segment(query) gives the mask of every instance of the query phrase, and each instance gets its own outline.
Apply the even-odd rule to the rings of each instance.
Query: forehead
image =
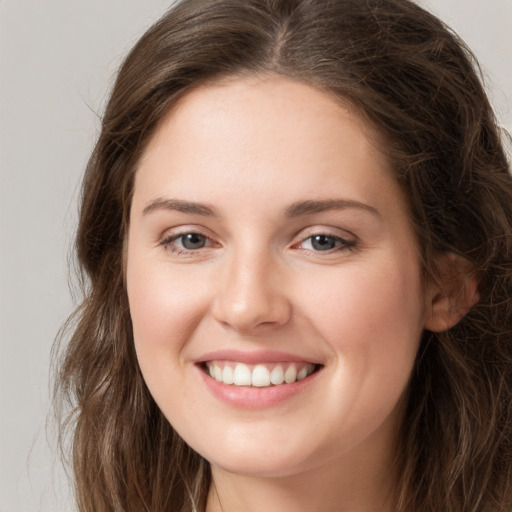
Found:
[[[229,192],[241,198],[250,194],[267,203],[286,200],[291,202],[314,196],[326,198],[335,190],[356,200],[369,202],[380,196],[380,200],[396,201],[396,195],[401,194],[385,157],[376,147],[376,133],[351,106],[309,85],[283,78],[251,78],[233,79],[201,86],[182,97],[164,119],[147,147],[136,173],[135,196],[181,195],[191,200],[223,200],[222,195]],[[389,197],[381,194],[384,183],[391,193]]]

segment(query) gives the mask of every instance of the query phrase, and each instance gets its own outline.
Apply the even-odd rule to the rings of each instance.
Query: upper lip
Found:
[[[204,363],[210,361],[228,361],[239,362],[249,364],[283,362],[301,362],[317,364],[321,364],[319,360],[312,359],[294,354],[280,351],[267,350],[245,351],[226,349],[208,352],[199,357],[195,362],[198,363]]]

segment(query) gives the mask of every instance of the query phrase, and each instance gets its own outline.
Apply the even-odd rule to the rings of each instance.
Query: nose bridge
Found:
[[[218,321],[238,331],[247,332],[278,326],[287,322],[291,311],[291,307],[282,287],[279,283],[279,262],[269,249],[256,247],[250,243],[233,251],[224,263],[225,267],[219,274],[220,283],[217,288],[218,292],[215,301],[215,315]]]

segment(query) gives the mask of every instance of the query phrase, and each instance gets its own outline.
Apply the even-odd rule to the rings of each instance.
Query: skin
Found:
[[[181,99],[157,130],[137,170],[128,235],[126,277],[136,350],[143,375],[158,406],[186,442],[212,464],[213,485],[208,500],[208,511],[387,511],[396,480],[392,465],[403,398],[434,295],[422,282],[418,251],[404,197],[383,155],[374,146],[375,135],[349,107],[310,86],[281,78],[239,78],[199,87]],[[272,407],[246,408],[222,402],[207,389],[196,363],[203,354],[219,348],[243,351],[280,350],[323,365],[315,377],[302,391]],[[290,216],[290,207],[300,201],[345,200],[344,206]],[[203,204],[213,211],[177,211],[169,199]],[[199,233],[205,246],[184,251],[182,234]],[[335,246],[328,251],[316,250],[310,237],[324,234]]]

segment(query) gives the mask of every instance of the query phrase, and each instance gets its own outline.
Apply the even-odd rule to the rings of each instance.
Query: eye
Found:
[[[213,245],[212,241],[205,235],[195,232],[188,232],[175,235],[165,238],[160,244],[172,252],[178,253],[191,252],[207,247],[209,247]]]
[[[346,240],[337,236],[325,234],[319,234],[308,237],[297,246],[300,248],[311,251],[322,252],[332,251],[338,249],[350,248],[355,246],[355,242]]]
[[[194,250],[202,248],[206,246],[207,242],[207,237],[204,236],[198,233],[188,233],[183,235],[179,235],[174,241],[175,242],[179,241],[182,247],[187,250]]]

